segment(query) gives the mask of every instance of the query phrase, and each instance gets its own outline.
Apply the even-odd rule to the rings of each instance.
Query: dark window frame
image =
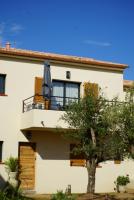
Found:
[[[3,86],[4,87],[0,88],[0,95],[5,95],[5,90],[6,86],[5,88],[6,82],[6,74],[0,74],[0,79],[2,76],[3,80]]]
[[[70,84],[68,83],[73,84],[79,85],[78,86],[78,98],[80,98],[80,88],[81,82],[68,81],[64,80],[66,81],[62,80],[53,79],[52,82],[53,85],[53,82],[62,83],[63,83],[64,88],[63,93],[63,97],[67,97],[66,94],[66,86],[65,88],[66,84]]]
[[[81,82],[70,81],[55,79],[53,79],[52,82],[53,85],[53,82],[62,83],[63,85],[63,106],[66,106],[66,98],[70,98],[67,96],[66,95],[66,84],[70,84],[68,83],[73,84],[79,85],[78,86],[78,99],[80,99],[80,88]]]
[[[2,163],[2,159],[3,149],[3,141],[0,141],[0,163]]]

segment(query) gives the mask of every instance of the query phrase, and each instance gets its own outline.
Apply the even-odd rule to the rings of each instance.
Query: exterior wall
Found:
[[[70,166],[69,153],[69,141],[61,135],[55,132],[51,132],[33,131],[31,142],[36,142],[37,146],[36,153],[36,191],[39,193],[53,193],[57,191],[57,190],[61,190],[65,191],[68,185],[71,185],[72,192],[75,193],[79,192],[80,193],[86,192],[87,182],[87,171],[85,167],[78,167]],[[134,181],[133,166],[133,162],[127,160],[122,162],[119,164],[114,164],[114,161],[108,161],[100,164],[101,168],[97,168],[96,173],[96,189],[95,187],[96,192],[109,192],[114,191],[114,186],[115,188],[114,182],[118,175],[124,175],[129,174],[132,183],[127,186],[129,189],[133,187]]]
[[[0,140],[4,141],[3,148],[3,161],[11,155],[14,156],[18,156],[18,142],[27,141],[26,137],[20,129],[22,128],[22,100],[31,96],[34,94],[34,85],[35,77],[43,77],[43,63],[13,59],[0,58],[0,73],[7,74],[6,79],[6,94],[9,96],[0,96],[0,119],[1,125],[0,136]],[[69,154],[69,146],[68,142],[62,139],[58,134],[41,132],[39,133],[34,131],[33,134],[32,141],[37,142],[36,179],[36,185],[35,190],[40,193],[47,193],[56,192],[58,188],[65,190],[68,184],[71,184],[73,192],[86,192],[87,176],[86,168],[80,167],[70,167]],[[98,83],[107,97],[111,98],[119,94],[122,99],[123,91],[123,74],[118,72],[107,71],[84,67],[79,68],[76,66],[62,65],[52,64],[51,69],[52,79],[66,80],[66,71],[71,71],[71,77],[70,81],[82,82],[87,81]],[[104,168],[97,169],[97,173],[96,192],[106,192],[106,184],[109,192],[113,190],[113,181],[115,180],[115,176],[111,174],[111,169],[114,169],[113,174],[117,174],[121,172],[125,174],[133,171],[130,163],[128,162],[122,165],[116,167],[110,163],[104,164]],[[7,180],[7,175],[5,172],[4,165],[0,163],[0,185],[4,179]],[[48,119],[50,125],[55,124],[55,116],[51,117],[49,111],[45,111],[46,115],[45,120]],[[37,118],[37,114],[32,117],[30,117],[31,123],[35,122],[37,128],[41,121]],[[108,177],[109,176],[108,180],[112,181],[108,184],[104,177]],[[59,115],[58,111],[54,111],[57,116]],[[25,125],[27,129],[31,125]],[[83,88],[81,83],[81,89]],[[27,121],[29,118],[27,115]],[[42,119],[41,115],[40,119]]]
[[[4,59],[0,59],[0,73],[7,74],[6,79],[6,89],[5,94],[6,92],[7,96],[0,96],[0,119],[1,125],[0,136],[0,140],[4,141],[3,144],[3,161],[7,159],[10,155],[17,157],[18,155],[18,142],[21,141],[27,141],[27,140],[24,136],[20,130],[20,125],[22,110],[22,100],[28,97],[33,95],[34,91],[34,77],[37,76],[41,76],[43,68],[43,66],[39,63],[25,62],[21,60],[20,61],[16,60]],[[1,173],[4,169],[4,165],[0,165],[1,169],[1,171],[0,172],[3,179],[7,179],[6,173]]]
[[[70,167],[69,152],[69,145],[68,141],[64,139],[59,134],[48,132],[50,133],[40,132],[35,132],[33,135],[32,141],[36,141],[37,143],[37,149],[36,170],[36,189],[38,193],[52,193],[57,191],[58,190],[64,190],[64,192],[68,185],[71,185],[73,193],[74,192],[86,192],[87,175],[87,171],[82,167]],[[78,184],[75,183],[80,183]]]
[[[123,92],[123,74],[120,72],[112,72],[100,69],[97,70],[97,69],[82,67],[81,68],[79,67],[73,66],[69,67],[64,65],[59,66],[55,65],[51,67],[51,72],[53,80],[54,79],[66,80],[66,71],[71,71],[71,77],[70,81],[74,81],[83,83],[84,82],[89,81],[93,83],[98,83],[100,87],[104,93],[106,97],[111,98],[115,97],[116,96],[120,96],[120,98],[122,98]],[[81,93],[82,95],[82,92]]]
[[[128,174],[129,174],[130,180],[130,185],[129,183],[126,187],[126,189],[133,189],[134,187],[134,172],[133,174],[134,166],[134,162],[131,160],[124,160],[126,161],[122,161],[121,164],[114,164],[114,161],[109,161],[99,164],[103,167],[101,168],[97,168],[96,175],[96,192],[114,192],[115,185],[114,182],[119,175],[126,176]]]

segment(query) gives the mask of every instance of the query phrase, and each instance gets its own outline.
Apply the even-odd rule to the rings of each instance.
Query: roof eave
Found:
[[[18,58],[35,60],[42,61],[46,59],[53,61],[60,62],[77,63],[75,64],[82,65],[89,65],[98,66],[100,68],[104,68],[112,70],[122,71],[128,67],[128,65],[115,63],[99,61],[97,60],[80,57],[70,56],[63,55],[57,54],[46,53],[42,53],[31,51],[23,51],[25,50],[20,51],[16,49],[11,48],[10,50],[6,50],[5,48],[0,48],[0,54],[1,56],[14,57]]]

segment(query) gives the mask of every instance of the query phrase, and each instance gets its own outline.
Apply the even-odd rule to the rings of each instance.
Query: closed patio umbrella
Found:
[[[42,86],[42,90],[43,98],[46,100],[50,100],[51,98],[51,92],[52,88],[51,77],[50,69],[50,65],[48,61],[45,61],[44,66],[44,72]]]

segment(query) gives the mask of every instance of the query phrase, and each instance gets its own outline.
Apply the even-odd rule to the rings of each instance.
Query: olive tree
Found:
[[[69,131],[67,133],[68,137],[75,140],[76,144],[77,144],[73,151],[76,154],[81,154],[86,161],[86,165],[88,176],[87,193],[94,193],[95,189],[95,178],[96,168],[99,163],[104,161],[118,159],[122,159],[128,156],[132,155],[132,151],[129,150],[133,148],[131,148],[134,143],[134,103],[132,100],[132,94],[128,95],[127,102],[119,102],[117,98],[113,99],[112,101],[108,101],[104,96],[100,94],[96,95],[96,91],[95,93],[94,90],[87,90],[86,95],[77,102],[70,103],[70,104],[62,117],[68,124]]]

